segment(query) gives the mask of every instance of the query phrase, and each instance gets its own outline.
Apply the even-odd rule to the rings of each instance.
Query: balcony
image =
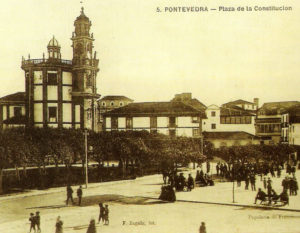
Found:
[[[46,63],[44,64],[50,63],[55,64],[59,64],[72,65],[72,60],[56,59],[47,59],[43,58],[41,59],[34,59],[22,60],[22,66],[31,65],[43,64]]]

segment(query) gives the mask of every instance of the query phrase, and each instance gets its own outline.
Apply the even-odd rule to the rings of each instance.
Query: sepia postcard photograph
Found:
[[[292,0],[10,0],[1,2],[0,19],[0,233],[300,233],[300,197],[298,193],[300,172],[300,2]]]

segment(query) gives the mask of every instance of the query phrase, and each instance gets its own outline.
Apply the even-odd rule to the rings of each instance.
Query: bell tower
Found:
[[[90,33],[91,23],[89,19],[84,13],[84,9],[82,6],[80,16],[77,17],[74,23],[75,28],[75,32],[73,32],[71,40],[72,40],[73,54],[72,65],[73,63],[73,89],[72,96],[74,104],[72,111],[73,111],[73,117],[72,121],[74,125],[80,121],[80,127],[95,130],[97,114],[96,101],[100,96],[97,92],[96,83],[96,77],[99,70],[98,67],[99,60],[96,57],[96,52],[93,51],[93,43],[94,39],[93,37],[93,33]]]

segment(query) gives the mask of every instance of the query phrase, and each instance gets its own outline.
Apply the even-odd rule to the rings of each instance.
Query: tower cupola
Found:
[[[78,36],[90,36],[90,33],[89,33],[91,25],[91,21],[89,19],[84,13],[84,9],[82,6],[80,16],[77,17],[74,23],[75,29],[75,35]]]
[[[60,48],[61,48],[58,42],[55,38],[54,35],[53,37],[49,42],[47,47],[48,51],[48,58],[51,59],[61,59],[61,57]]]

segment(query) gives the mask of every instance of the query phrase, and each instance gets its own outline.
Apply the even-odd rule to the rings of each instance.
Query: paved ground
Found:
[[[178,200],[183,200],[175,203],[163,203],[156,199],[159,195],[162,182],[162,175],[155,175],[135,179],[137,180],[91,184],[88,189],[84,189],[83,207],[65,205],[65,188],[58,188],[42,191],[34,191],[22,194],[0,197],[0,233],[22,233],[29,232],[29,212],[41,211],[41,224],[43,233],[55,232],[55,218],[60,215],[64,223],[64,232],[73,232],[82,233],[86,231],[90,218],[98,218],[98,203],[102,201],[110,205],[110,226],[97,225],[98,232],[121,232],[140,233],[155,232],[170,233],[197,232],[201,221],[206,222],[208,233],[238,232],[247,233],[273,232],[292,233],[300,232],[300,196],[290,196],[290,205],[284,208],[292,210],[297,208],[299,212],[276,210],[269,210],[255,207],[253,203],[256,192],[244,190],[244,181],[241,187],[235,189],[235,204],[244,206],[232,206],[232,183],[227,182],[219,183],[212,187],[197,188],[190,192],[181,192],[176,194]],[[275,178],[273,181],[275,189],[279,194],[281,190],[281,179]],[[262,188],[262,183],[257,176],[257,186]],[[297,176],[299,181],[300,177],[299,170]],[[211,203],[219,203],[228,205],[220,205]]]

